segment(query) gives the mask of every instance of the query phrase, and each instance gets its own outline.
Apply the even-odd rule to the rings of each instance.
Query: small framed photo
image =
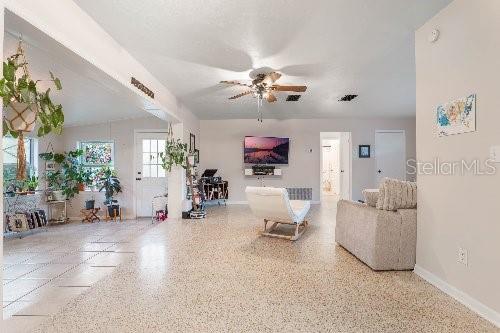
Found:
[[[46,161],[45,164],[45,170],[48,171],[54,171],[56,170],[56,166],[55,162],[51,161]]]
[[[194,154],[195,158],[194,159],[195,165],[198,165],[199,163],[199,158],[200,160],[199,154],[199,150],[197,149],[195,149]]]
[[[370,158],[371,154],[371,150],[370,145],[359,145],[359,158]]]
[[[196,147],[196,139],[194,134],[190,133],[190,139],[189,152],[193,153],[195,151]]]

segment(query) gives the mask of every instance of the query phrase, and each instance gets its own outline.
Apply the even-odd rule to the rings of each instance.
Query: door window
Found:
[[[165,140],[159,139],[142,139],[142,178],[162,178],[166,177],[165,171],[162,166],[161,159],[159,154],[165,150]]]

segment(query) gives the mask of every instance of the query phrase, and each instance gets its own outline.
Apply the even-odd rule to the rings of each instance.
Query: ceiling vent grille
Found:
[[[345,102],[349,102],[356,98],[359,95],[353,95],[347,94],[349,95],[346,95],[340,98],[339,101]]]
[[[301,95],[288,95],[286,99],[286,101],[298,101],[300,99]]]

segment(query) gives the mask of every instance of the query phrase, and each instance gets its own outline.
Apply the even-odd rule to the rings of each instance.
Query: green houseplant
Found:
[[[38,187],[39,183],[39,179],[38,177],[34,175],[30,175],[25,182],[26,185],[29,192],[35,192]]]
[[[77,149],[77,150],[61,153],[53,153],[51,152],[39,154],[39,155],[43,160],[55,162],[57,166],[56,170],[46,171],[46,178],[49,184],[49,188],[53,191],[62,191],[62,194],[68,199],[72,198],[77,194],[84,189],[81,184],[91,184],[91,172],[84,169],[79,158],[83,155],[83,150]]]
[[[100,171],[101,176],[99,179],[99,192],[105,190],[105,200],[104,204],[108,207],[108,214],[113,217],[115,210],[119,212],[119,206],[116,199],[114,201],[113,196],[117,193],[122,192],[121,184],[119,179],[115,171],[108,167],[103,167]]]
[[[26,161],[24,147],[24,133],[32,132],[36,125],[39,125],[37,135],[41,137],[49,133],[54,132],[60,135],[64,122],[64,115],[62,106],[53,103],[50,96],[50,87],[44,91],[39,90],[38,85],[42,80],[32,80],[28,71],[27,64],[21,42],[19,42],[17,52],[9,57],[3,64],[3,77],[0,81],[0,96],[2,99],[4,108],[3,125],[3,136],[10,135],[18,140],[17,179],[22,180],[26,178]],[[62,90],[61,81],[50,72],[51,81],[57,90]]]
[[[177,165],[182,167],[185,169],[187,168],[186,161],[188,154],[187,144],[183,143],[180,139],[175,140],[177,141],[171,140],[167,140],[165,147],[165,151],[160,153],[160,157],[162,161],[162,166],[166,171],[170,172],[173,166]]]

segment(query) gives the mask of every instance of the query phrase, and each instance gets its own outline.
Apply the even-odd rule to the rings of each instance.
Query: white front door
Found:
[[[376,131],[375,136],[375,150],[376,168],[375,172],[377,185],[379,184],[382,178],[387,177],[402,180],[406,180],[406,145],[405,132],[401,130],[402,131]]]
[[[340,198],[346,200],[350,200],[352,195],[351,188],[351,167],[352,155],[351,132],[341,132],[340,135]]]
[[[135,187],[136,215],[139,217],[148,217],[152,215],[152,200],[154,196],[164,195],[167,191],[167,175],[161,164],[159,153],[164,151],[167,134],[162,132],[141,132],[135,134],[135,162],[136,166],[135,175]]]

